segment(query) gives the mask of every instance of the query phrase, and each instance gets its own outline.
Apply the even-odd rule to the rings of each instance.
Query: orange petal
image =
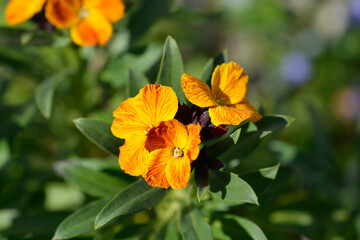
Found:
[[[111,127],[111,130],[114,136],[125,139],[131,137],[135,134],[140,133],[145,135],[147,130],[151,126],[142,121],[139,117],[138,107],[142,102],[136,98],[130,98],[125,101],[114,111],[113,115],[115,118]]]
[[[213,73],[211,82],[212,86],[212,94],[218,102],[221,101],[221,105],[226,105],[235,104],[241,102],[244,98],[247,90],[248,76],[239,65],[234,62],[229,62],[216,67]]]
[[[144,122],[155,127],[159,126],[160,122],[169,120],[173,119],[178,109],[178,99],[174,91],[169,87],[160,85],[151,85],[147,85],[139,91],[138,97],[143,103],[137,106],[137,110],[139,114],[139,119]]]
[[[250,111],[251,113],[251,117],[248,119],[252,122],[256,122],[263,118],[262,117],[258,112],[256,108],[249,104],[248,100],[246,99],[243,100],[243,101],[237,104],[233,105],[236,109],[245,110]]]
[[[95,9],[101,12],[109,21],[114,22],[118,21],[120,19],[124,16],[125,11],[125,7],[124,3],[120,0],[93,0],[89,1],[85,1],[83,6],[87,9]]]
[[[228,124],[237,125],[241,123],[243,121],[250,118],[252,114],[252,112],[248,110],[237,109],[237,108],[226,106],[217,106],[219,107],[215,107],[209,108],[209,115],[212,123],[216,126],[218,126],[222,124]]]
[[[187,156],[187,155],[182,156],[184,157],[176,157],[178,158],[173,157],[170,161],[167,162],[166,171],[166,177],[171,187],[175,189],[179,189],[187,186],[190,176],[191,169],[190,160]]]
[[[40,12],[46,0],[12,0],[7,4],[5,12],[6,20],[7,23],[12,26],[23,23],[29,19],[37,13]]]
[[[139,135],[138,137],[129,138],[125,140],[125,144],[120,147],[120,151],[119,162],[121,168],[127,173],[134,176],[145,175],[148,169],[149,165],[149,152],[146,150],[145,145],[146,138],[145,133],[143,136]]]
[[[200,107],[205,107],[216,106],[218,105],[215,101],[210,91],[210,89],[207,84],[206,84],[200,80],[194,77],[184,73],[181,78],[181,85],[184,93],[187,99],[192,103]]]
[[[103,45],[108,41],[112,34],[113,29],[111,23],[98,11],[87,9],[88,13],[87,12],[88,16],[86,17],[77,24],[71,28],[71,37],[76,44],[80,46],[84,46]]]
[[[199,154],[199,145],[201,142],[200,135],[201,127],[199,123],[197,125],[191,124],[186,126],[188,131],[188,142],[186,147],[185,148],[187,151],[187,156],[190,158],[191,162],[195,160],[198,156]]]
[[[168,163],[174,159],[174,155],[173,154],[174,148],[169,146],[169,147],[161,149],[158,149],[150,153],[150,165],[147,173],[145,179],[148,183],[150,185],[154,187],[166,188],[170,187],[170,185],[167,179],[166,174],[166,168]]]
[[[79,21],[78,13],[81,7],[81,3],[80,0],[48,0],[45,9],[46,18],[55,26],[58,28],[68,28],[75,24]]]

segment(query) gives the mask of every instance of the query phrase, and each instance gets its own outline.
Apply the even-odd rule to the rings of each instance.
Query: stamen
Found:
[[[154,125],[150,124],[148,129],[143,131],[145,132],[146,135],[149,131],[150,131],[153,126]]]
[[[174,157],[183,157],[184,153],[183,150],[177,147],[174,149]]]
[[[223,106],[225,102],[225,99],[224,98],[216,99],[215,97],[215,101],[220,105]]]
[[[80,20],[82,20],[89,16],[90,14],[88,10],[84,7],[83,7],[79,10],[78,14],[78,18],[79,16]]]

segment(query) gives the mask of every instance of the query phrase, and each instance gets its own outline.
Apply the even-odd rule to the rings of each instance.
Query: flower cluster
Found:
[[[206,174],[208,169],[219,170],[224,165],[218,160],[207,157],[207,150],[203,148],[200,155],[199,146],[201,142],[222,136],[227,130],[226,124],[238,125],[244,120],[256,121],[260,120],[261,116],[254,107],[249,104],[245,97],[247,86],[248,77],[240,66],[233,62],[219,66],[214,70],[211,83],[212,92],[204,82],[184,73],[181,79],[182,88],[186,96],[193,105],[190,109],[187,105],[180,106],[175,92],[170,87],[159,85],[146,85],[135,98],[130,98],[123,102],[114,112],[114,119],[111,129],[112,133],[117,137],[125,139],[125,144],[120,147],[119,165],[128,174],[136,176],[143,176],[150,186],[165,188],[171,187],[177,189],[187,186],[192,168],[198,173]]]
[[[71,39],[77,44],[81,46],[98,45],[103,45],[108,41],[111,36],[113,31],[112,24],[120,19],[124,16],[125,6],[121,0],[26,0],[10,0],[6,8],[5,14],[7,23],[12,26],[20,24],[26,21],[42,10],[44,5],[46,5],[44,9],[46,18],[51,24],[60,29],[65,29],[70,28]]]

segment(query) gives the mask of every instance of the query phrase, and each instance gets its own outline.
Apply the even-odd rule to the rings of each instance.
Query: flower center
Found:
[[[184,153],[183,150],[177,147],[174,149],[174,157],[183,157]]]
[[[79,10],[78,14],[78,18],[79,16],[80,20],[82,20],[89,16],[90,14],[88,10],[84,7],[83,7]]]
[[[224,98],[216,99],[215,97],[215,101],[220,105],[223,106],[225,102],[225,99]]]

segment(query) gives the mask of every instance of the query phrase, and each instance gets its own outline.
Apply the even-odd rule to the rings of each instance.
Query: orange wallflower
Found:
[[[169,87],[158,85],[146,85],[139,93],[136,97],[127,99],[115,110],[113,114],[115,118],[111,127],[112,133],[117,137],[125,139],[125,143],[120,149],[119,163],[121,168],[128,174],[136,176],[141,175],[145,176],[148,169],[149,161],[149,151],[150,149],[147,143],[147,136],[149,131],[154,127],[158,127],[161,121],[165,121],[173,119],[178,109],[178,99],[174,91]]]
[[[200,107],[209,107],[209,113],[212,123],[216,126],[223,124],[239,125],[244,120],[248,119],[251,121],[255,122],[261,119],[262,117],[253,106],[249,104],[245,97],[245,95],[247,90],[248,76],[239,65],[234,62],[229,62],[228,64],[224,63],[216,67],[212,75],[211,83],[212,87],[211,91],[207,84],[196,78],[187,74],[183,74],[181,78],[182,82],[181,81],[182,88],[188,100],[192,103]]]
[[[190,164],[197,158],[199,154],[200,134],[201,128],[200,124],[196,125],[192,124],[186,126],[177,120],[173,119],[166,122],[160,123],[159,127],[151,130],[148,136],[149,147],[153,150],[150,154],[150,160],[149,169],[145,178],[149,185],[156,187],[166,188],[171,187],[175,189],[186,187],[190,178],[191,166]]]
[[[124,16],[125,6],[121,0],[48,0],[45,9],[47,19],[55,26],[59,28],[71,28],[71,37],[75,43],[82,46],[87,45],[103,45],[108,41],[112,34],[113,29],[111,24],[117,21]]]
[[[20,24],[26,21],[32,17],[37,13],[41,11],[42,8],[46,1],[47,0],[10,0],[6,7],[5,14],[6,22],[10,25],[12,26]]]

